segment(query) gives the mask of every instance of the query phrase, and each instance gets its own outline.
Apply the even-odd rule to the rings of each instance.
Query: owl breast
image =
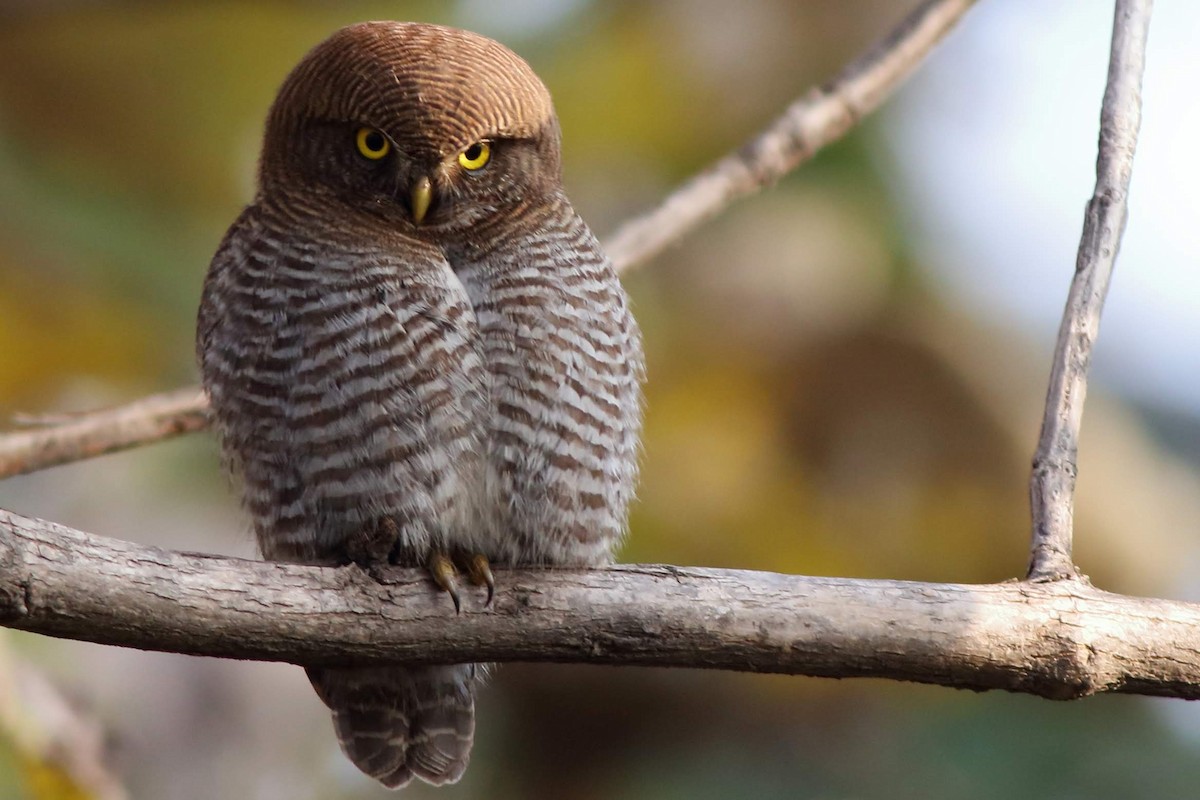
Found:
[[[450,253],[450,262],[462,280],[476,312],[491,386],[487,423],[487,526],[491,555],[500,562],[584,565],[606,562],[623,535],[636,481],[644,362],[639,332],[631,315],[627,297],[599,243],[561,195],[529,213],[512,235],[495,237],[499,245],[477,253],[467,249]]]

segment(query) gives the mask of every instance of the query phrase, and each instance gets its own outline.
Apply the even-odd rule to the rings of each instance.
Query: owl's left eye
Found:
[[[485,166],[490,159],[490,146],[487,142],[481,141],[472,145],[458,155],[458,163],[467,170],[472,171],[478,170]]]
[[[391,143],[383,133],[375,128],[364,127],[359,129],[356,135],[356,143],[358,151],[363,157],[372,160],[378,160],[383,158],[390,152]]]

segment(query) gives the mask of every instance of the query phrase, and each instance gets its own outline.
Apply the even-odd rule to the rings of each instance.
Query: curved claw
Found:
[[[438,587],[450,595],[457,613],[461,613],[461,600],[456,577],[457,571],[452,561],[445,553],[435,552],[430,557],[428,568],[434,581]]]
[[[471,556],[468,563],[468,574],[473,584],[481,586],[486,584],[487,590],[487,599],[485,603],[485,607],[491,604],[494,596],[495,588],[495,583],[488,559],[484,554],[476,553]]]

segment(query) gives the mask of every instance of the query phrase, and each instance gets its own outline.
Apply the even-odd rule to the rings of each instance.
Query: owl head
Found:
[[[368,22],[345,27],[311,50],[285,80],[269,113],[259,171],[260,198],[323,215],[335,203],[341,220],[363,215],[382,219],[404,232],[428,239],[472,225],[512,208],[535,202],[560,187],[560,133],[548,90],[525,61],[498,42],[466,31],[422,23]]]

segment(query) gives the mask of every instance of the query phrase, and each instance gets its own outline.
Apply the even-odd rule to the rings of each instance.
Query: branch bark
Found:
[[[745,571],[629,565],[597,570],[497,570],[499,589],[493,607],[483,608],[482,589],[458,616],[421,570],[390,570],[373,578],[355,567],[329,569],[174,552],[111,540],[0,510],[0,622],[7,627],[106,644],[208,656],[315,664],[363,664],[389,662],[538,661],[709,668],[833,677],[879,677],[979,690],[1003,689],[1063,700],[1106,691],[1192,698],[1200,697],[1200,605],[1111,595],[1080,581],[967,585],[803,577]]]
[[[1030,488],[1032,523],[1031,557],[1028,578],[1050,580],[1075,575],[1072,557],[1072,527],[1078,441],[1092,350],[1099,330],[1100,317],[1127,218],[1127,199],[1141,116],[1141,87],[1152,0],[1116,0],[1107,85],[1102,105],[1096,187],[1087,207],[1076,266],[1056,344],[1042,427],[1033,463]]]
[[[624,224],[605,245],[619,273],[625,272],[650,259],[737,200],[754,193],[810,159],[820,149],[844,135],[867,114],[874,110],[910,75],[976,0],[926,0],[883,40],[850,64],[827,87],[811,89],[757,136],[677,189],[653,210]],[[207,400],[199,387],[151,396],[112,410],[80,414],[69,423],[0,437],[0,479],[98,455],[148,444],[208,427]]]
[[[170,392],[153,395],[132,403],[99,411],[82,413],[29,430],[10,433],[0,437],[0,479],[159,441],[207,428],[209,423],[207,399],[200,387],[190,387]]]

